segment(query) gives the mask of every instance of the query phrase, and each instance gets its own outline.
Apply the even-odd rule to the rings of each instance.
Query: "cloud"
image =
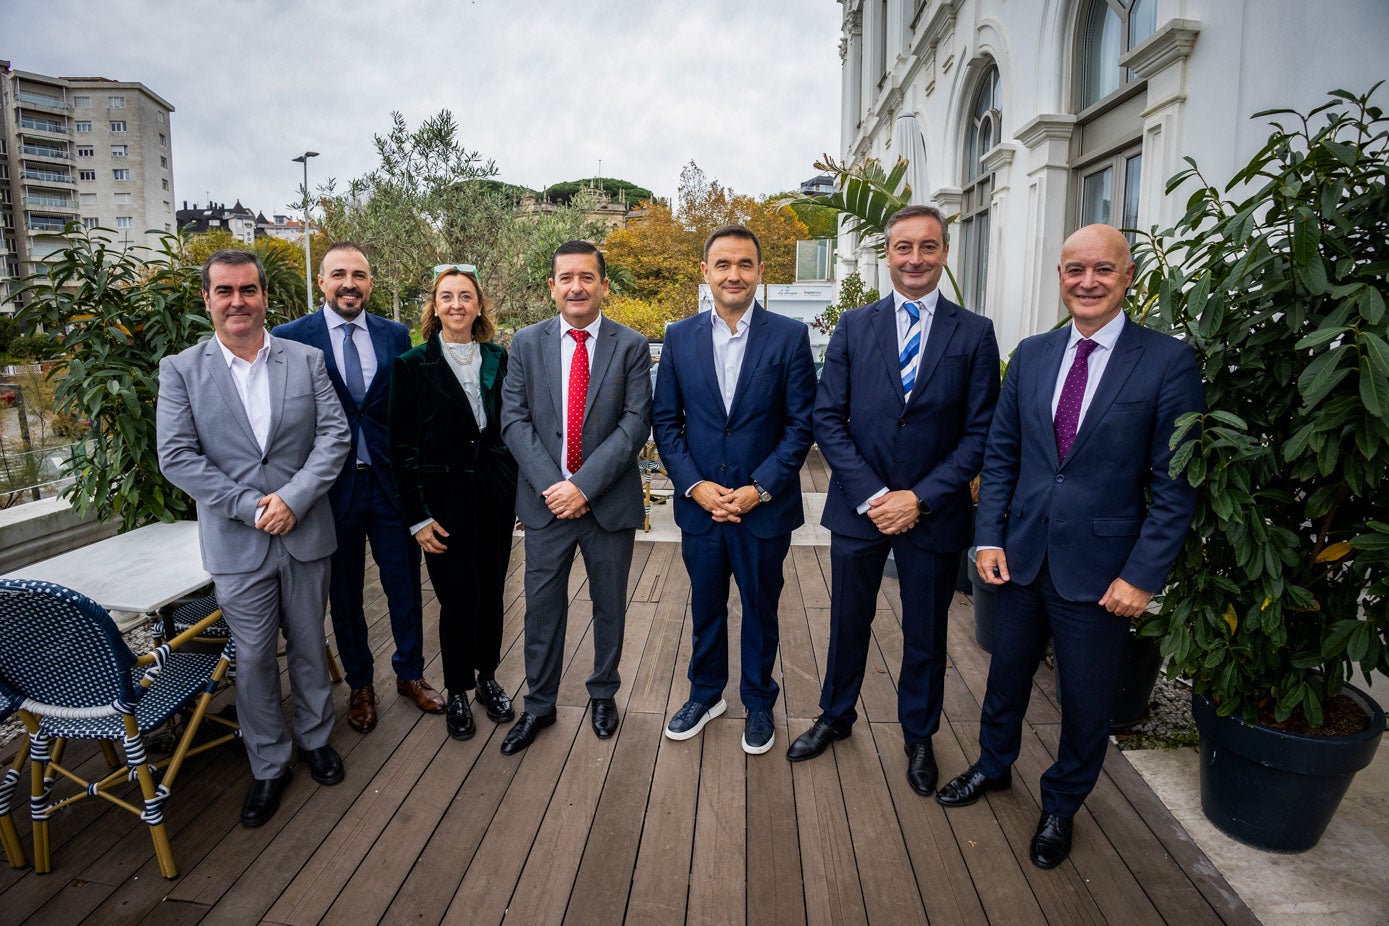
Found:
[[[341,184],[375,166],[372,135],[389,129],[391,111],[400,111],[412,126],[443,108],[453,110],[465,145],[496,161],[503,180],[535,187],[603,171],[673,196],[681,167],[690,160],[737,192],[759,194],[785,191],[814,173],[812,161],[839,146],[839,5],[831,0],[706,0],[688,4],[672,0],[409,2],[235,2],[116,0],[98,6],[78,0],[7,0],[0,15],[0,34],[22,39],[0,53],[18,69],[58,75],[97,75],[143,83],[176,107],[171,129],[175,194],[180,201],[235,200],[267,213],[284,212],[295,198],[303,169],[289,160],[308,148],[322,153],[310,163],[311,186],[335,176]]]

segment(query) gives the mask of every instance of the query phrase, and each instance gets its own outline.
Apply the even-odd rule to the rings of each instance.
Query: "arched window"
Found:
[[[962,160],[963,172],[961,211],[958,232],[958,245],[962,253],[961,282],[964,296],[971,310],[981,312],[985,308],[990,216],[993,176],[982,164],[983,156],[1001,141],[1001,99],[998,68],[990,64],[977,85],[970,110],[965,135],[965,148]]]
[[[1151,36],[1156,28],[1156,0],[1090,0],[1087,12],[1082,16],[1081,51],[1079,58],[1082,70],[1078,84],[1080,91],[1078,108],[1082,110],[1099,102],[1133,79],[1133,74],[1118,64],[1121,56]]]

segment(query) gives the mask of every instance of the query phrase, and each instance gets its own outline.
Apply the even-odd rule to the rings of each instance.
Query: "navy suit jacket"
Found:
[[[391,371],[394,359],[412,348],[409,331],[403,324],[365,312],[364,316],[376,356],[377,368],[360,409],[352,399],[337,366],[323,307],[316,312],[275,327],[271,335],[316,347],[323,352],[328,374],[347,416],[352,436],[352,446],[343,468],[328,495],[335,517],[342,517],[350,501],[357,472],[356,465],[359,434],[365,439],[366,447],[377,476],[384,484],[391,502],[399,510],[400,504],[392,471],[388,430]]]
[[[709,513],[683,493],[703,479],[733,489],[756,482],[773,495],[771,502],[756,506],[740,519],[755,536],[766,539],[790,533],[804,522],[799,473],[811,443],[811,417],[816,384],[807,326],[802,322],[776,315],[757,305],[753,312],[731,410],[726,412],[714,365],[712,312],[704,311],[667,328],[655,389],[653,425],[658,452],[675,488],[675,520],[682,530],[695,534],[707,533],[715,523]]]
[[[976,543],[1004,548],[1011,580],[1025,585],[1035,580],[1045,560],[1058,593],[1068,600],[1098,602],[1116,577],[1150,593],[1161,592],[1191,523],[1197,491],[1184,480],[1169,477],[1170,441],[1178,416],[1206,407],[1195,354],[1184,342],[1126,321],[1065,462],[1058,465],[1051,404],[1071,325],[1021,341],[1010,364],[988,441],[976,521]]]
[[[855,509],[881,488],[913,491],[933,512],[904,535],[917,546],[936,553],[956,553],[969,545],[970,483],[980,469],[990,422],[999,393],[999,355],[992,322],[940,296],[922,353],[910,402],[904,401],[900,378],[894,301],[891,293],[881,301],[843,313],[828,346],[814,413],[815,439],[833,473],[821,524],[831,531],[866,540],[883,537],[867,515]]]

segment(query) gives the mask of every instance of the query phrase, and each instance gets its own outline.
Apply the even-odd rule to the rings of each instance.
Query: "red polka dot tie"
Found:
[[[590,375],[588,353],[585,342],[589,336],[589,332],[571,328],[568,333],[574,338],[576,344],[571,362],[569,378],[566,437],[566,466],[571,473],[576,473],[582,464],[582,437],[583,415]]]
[[[1064,381],[1054,420],[1054,427],[1058,456],[1058,464],[1064,461],[1071,448],[1078,430],[1081,408],[1088,380],[1088,357],[1097,345],[1095,341],[1088,339],[1081,339],[1076,346],[1075,358]]]

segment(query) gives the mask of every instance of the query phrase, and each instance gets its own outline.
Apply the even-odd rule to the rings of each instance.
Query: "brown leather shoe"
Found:
[[[377,701],[373,685],[368,685],[362,688],[352,690],[350,694],[347,715],[347,721],[352,728],[361,733],[367,733],[374,729],[377,724],[378,718],[376,707]]]
[[[445,712],[446,703],[442,694],[432,687],[423,678],[408,680],[397,677],[396,686],[398,693],[413,700],[414,704],[423,712],[433,714],[441,714]]]

